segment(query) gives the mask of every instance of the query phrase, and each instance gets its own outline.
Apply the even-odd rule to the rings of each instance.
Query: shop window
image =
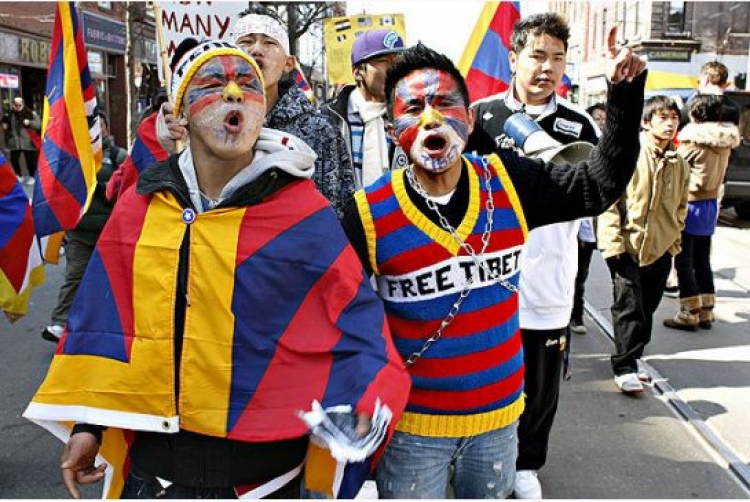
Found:
[[[680,34],[685,32],[685,1],[679,2],[669,2],[669,10],[667,22],[666,32],[672,34]]]
[[[107,10],[111,10],[113,9],[111,1],[98,1],[97,4],[100,9]]]

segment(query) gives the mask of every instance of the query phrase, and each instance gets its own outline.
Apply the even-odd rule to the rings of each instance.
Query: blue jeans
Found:
[[[517,432],[518,420],[506,427],[476,436],[457,438],[426,437],[400,432],[395,433],[376,469],[376,479],[380,499],[445,499],[448,485],[452,485],[455,499],[507,498],[512,492],[515,479],[518,436]]]

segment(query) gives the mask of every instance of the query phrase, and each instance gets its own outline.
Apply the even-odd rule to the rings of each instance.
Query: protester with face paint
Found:
[[[536,472],[545,465],[550,434],[559,399],[561,375],[568,338],[578,265],[578,246],[579,220],[543,227],[532,232],[522,259],[521,273],[520,318],[526,368],[525,390],[526,406],[519,425],[519,456],[517,464],[516,498],[542,498],[542,492]],[[493,152],[503,137],[506,122],[514,113],[525,113],[556,141],[563,144],[582,141],[594,144],[598,141],[599,129],[587,113],[556,94],[555,90],[564,76],[570,31],[566,22],[556,12],[529,16],[515,24],[511,36],[511,50],[508,56],[513,76],[507,90],[474,103],[476,122],[467,150],[485,154]]]
[[[411,166],[387,174],[358,193],[345,209],[344,228],[382,296],[396,345],[414,381],[407,407],[376,471],[380,498],[444,498],[450,482],[456,498],[497,498],[510,496],[514,486],[518,419],[524,407],[523,387],[524,367],[518,317],[519,256],[530,228],[601,213],[618,197],[632,175],[638,151],[639,111],[630,103],[642,101],[645,82],[645,63],[628,49],[609,51],[608,66],[610,124],[601,141],[586,160],[573,165],[547,163],[519,156],[514,150],[502,149],[484,158],[463,153],[475,119],[464,80],[452,61],[420,44],[402,52],[388,74],[385,89],[394,126],[393,137],[410,156]]]
[[[340,216],[344,201],[351,197],[355,189],[354,173],[352,169],[350,153],[344,138],[327,118],[318,113],[308,98],[297,86],[291,75],[294,64],[294,57],[290,55],[289,37],[279,19],[270,11],[263,9],[258,13],[251,11],[242,12],[232,31],[232,40],[256,60],[264,76],[267,100],[264,126],[293,134],[308,144],[317,155],[312,179]],[[163,120],[157,120],[157,134],[160,142],[167,151],[175,152],[175,140],[184,140],[187,136],[184,123],[174,119],[171,103],[162,106]]]
[[[70,495],[79,497],[78,485],[105,480],[105,491],[110,497],[135,498],[296,498],[300,492],[299,480],[308,449],[308,426],[298,416],[316,400],[324,407],[347,405],[358,433],[366,432],[377,401],[390,408],[396,421],[405,403],[410,381],[393,348],[381,303],[371,288],[332,208],[311,182],[315,153],[295,136],[262,127],[266,107],[263,78],[255,60],[237,46],[224,42],[201,42],[177,61],[172,84],[176,115],[186,118],[190,137],[186,150],[142,172],[137,183],[121,196],[93,254],[47,376],[24,414],[67,441],[60,466]],[[76,422],[71,434],[64,424]]]
[[[367,186],[389,170],[404,167],[408,164],[408,158],[404,151],[392,142],[387,132],[386,121],[386,100],[384,89],[386,73],[393,63],[397,54],[404,48],[404,42],[397,32],[392,30],[367,30],[355,40],[352,47],[352,71],[356,85],[345,86],[340,92],[337,97],[321,106],[321,113],[328,115],[340,130],[349,148],[354,170],[357,189]]]

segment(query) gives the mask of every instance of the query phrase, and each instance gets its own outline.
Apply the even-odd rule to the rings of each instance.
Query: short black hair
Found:
[[[696,123],[709,122],[718,122],[722,120],[724,114],[725,108],[723,104],[721,96],[706,94],[698,94],[692,98],[688,104],[688,109],[689,115]]]
[[[388,70],[385,83],[385,93],[387,101],[389,118],[393,120],[393,105],[395,88],[398,82],[413,71],[424,69],[432,69],[445,71],[453,78],[457,85],[467,108],[470,104],[469,92],[464,78],[454,64],[448,57],[429,48],[420,42],[416,45],[399,52],[395,62],[392,67]]]
[[[511,50],[516,53],[521,52],[528,42],[529,35],[539,36],[545,34],[552,36],[561,40],[564,44],[564,47],[567,52],[570,35],[570,30],[569,26],[562,16],[556,13],[548,12],[529,16],[518,21],[514,24],[511,36]]]
[[[664,111],[673,111],[677,113],[678,117],[680,116],[680,110],[677,104],[671,97],[664,95],[657,95],[645,100],[642,115],[642,121],[650,121],[656,113]]]
[[[587,114],[592,115],[595,110],[599,110],[605,112],[606,114],[607,109],[606,105],[602,102],[598,102],[590,106],[585,110]]]

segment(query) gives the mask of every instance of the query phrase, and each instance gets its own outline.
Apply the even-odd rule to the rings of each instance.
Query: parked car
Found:
[[[732,151],[725,179],[724,194],[721,203],[723,208],[734,207],[735,211],[740,218],[750,220],[750,92],[735,90],[726,92],[727,96],[737,105],[740,111],[740,121],[739,128],[741,136],[741,144]],[[646,92],[646,99],[655,95],[667,95],[674,98],[681,109],[697,91],[693,89],[678,89],[674,88]]]

